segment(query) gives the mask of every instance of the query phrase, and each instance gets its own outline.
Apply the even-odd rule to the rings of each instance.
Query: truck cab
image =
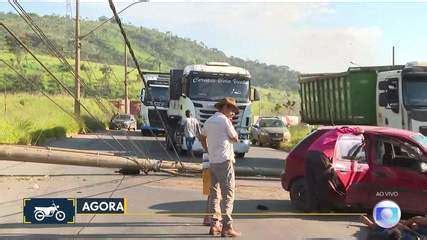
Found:
[[[249,129],[252,120],[251,101],[259,99],[258,92],[251,89],[251,75],[247,70],[239,67],[232,66],[227,63],[217,62],[212,62],[204,64],[190,65],[182,69],[177,69],[171,70],[170,97],[168,116],[169,135],[173,138],[166,140],[170,149],[172,144],[179,150],[186,150],[186,145],[184,144],[184,137],[182,128],[180,124],[185,115],[185,113],[188,109],[199,122],[202,128],[206,120],[217,111],[213,105],[224,97],[232,97],[236,99],[239,112],[233,119],[232,122],[236,130],[239,134],[239,142],[234,144],[234,150],[237,157],[243,158],[245,154],[249,151],[250,144],[249,137]],[[197,138],[193,146],[193,151],[204,151],[200,143]]]
[[[160,118],[159,113],[166,124],[167,116],[167,110],[169,106],[169,85],[170,77],[169,73],[151,72],[145,72],[144,77],[146,80],[147,86],[141,89],[141,102],[140,117],[141,121],[140,126],[142,135],[149,135],[153,134],[164,133],[164,127]],[[153,107],[156,106],[157,110]]]
[[[427,135],[427,62],[409,62],[403,69],[383,72],[378,72],[377,91],[377,126],[386,126],[403,129],[407,129]]]

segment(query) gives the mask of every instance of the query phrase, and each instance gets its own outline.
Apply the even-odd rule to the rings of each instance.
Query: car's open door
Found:
[[[339,179],[345,188],[346,190],[346,203],[358,203],[367,198],[367,192],[363,190],[363,186],[368,169],[369,171],[367,148],[367,141],[363,134],[344,134],[338,137],[333,158],[333,167]]]

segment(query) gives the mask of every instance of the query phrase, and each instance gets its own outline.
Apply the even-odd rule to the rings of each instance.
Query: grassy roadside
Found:
[[[305,137],[311,132],[313,128],[309,127],[305,125],[298,125],[296,126],[291,126],[289,129],[289,130],[291,134],[291,140],[280,145],[280,149],[287,151],[289,151]]]
[[[0,143],[17,144],[39,144],[49,138],[62,137],[68,136],[77,133],[80,129],[79,123],[60,109],[44,96],[40,95],[23,94],[7,94],[5,98],[1,93],[0,100],[1,111],[0,118]],[[83,99],[83,103],[98,120],[91,118],[88,113],[81,109],[82,113],[82,126],[92,130],[104,128],[110,119],[111,114],[105,114],[99,107],[94,99]],[[56,95],[51,97],[60,105],[71,113],[73,113],[73,100],[70,96]],[[113,108],[108,102],[103,100],[103,104],[112,110]]]

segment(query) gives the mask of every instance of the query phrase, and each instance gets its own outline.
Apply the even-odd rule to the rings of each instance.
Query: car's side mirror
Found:
[[[251,101],[259,101],[260,99],[260,95],[257,89],[255,88],[253,88],[253,93],[251,97]]]

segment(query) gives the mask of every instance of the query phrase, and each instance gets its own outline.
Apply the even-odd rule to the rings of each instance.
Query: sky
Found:
[[[426,29],[427,17],[427,3],[420,2],[406,3],[378,2],[373,3],[361,2],[312,2],[308,3],[286,2],[209,2],[185,1],[177,2],[151,1],[136,4],[121,14],[123,21],[139,26],[157,29],[164,32],[168,31],[179,36],[201,41],[210,48],[216,48],[223,51],[228,55],[279,65],[284,65],[303,73],[345,71],[349,66],[387,65],[392,63],[392,46],[396,47],[396,64],[405,64],[406,62],[427,60],[427,33]],[[19,1],[28,12],[32,12],[42,15],[49,14],[66,15],[66,1]],[[103,1],[96,0],[88,1],[80,0],[81,18],[96,19],[101,16],[112,16],[107,0]],[[0,0],[0,12],[15,12],[6,0]],[[134,1],[115,1],[117,9],[121,9]],[[73,14],[75,14],[75,0],[70,0]]]

